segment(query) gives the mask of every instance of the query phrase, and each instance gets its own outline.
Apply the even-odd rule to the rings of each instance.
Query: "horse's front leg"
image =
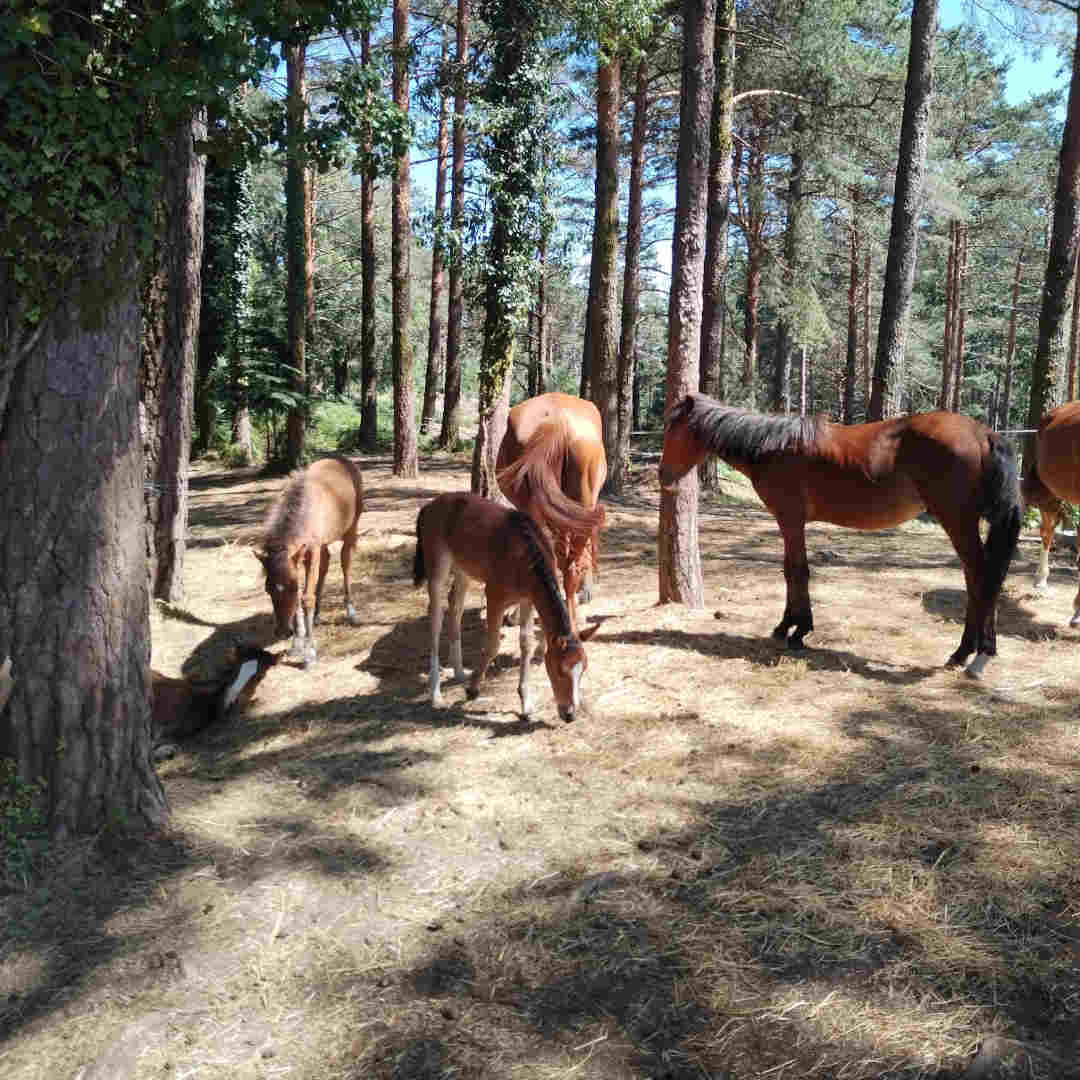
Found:
[[[320,617],[322,591],[329,564],[329,549],[325,545],[320,548],[320,561],[314,596],[314,609],[311,623],[312,627],[319,625]]]
[[[314,554],[310,549],[305,556],[305,586],[301,599],[301,605],[298,611],[298,623],[301,618],[306,619],[306,636],[302,643],[304,668],[310,668],[317,660],[317,651],[314,636],[314,624],[317,613],[316,586],[316,573],[313,566]],[[329,553],[323,553],[327,559]]]
[[[809,592],[809,570],[805,540],[805,523],[800,520],[796,522],[778,522],[784,539],[784,571],[786,587],[786,604],[782,620],[773,630],[773,637],[782,641],[786,641],[790,648],[797,649],[804,647],[803,637],[814,629]]]
[[[340,558],[344,584],[344,592],[347,620],[352,625],[359,625],[361,621],[351,601],[350,573],[351,565],[351,559],[357,543],[357,535],[355,531],[350,531],[344,535]]]
[[[1049,554],[1052,544],[1055,530],[1060,517],[1060,511],[1057,507],[1053,509],[1040,508],[1040,532],[1041,542],[1038,565],[1034,582],[1034,588],[1041,590],[1047,586],[1049,570]]]
[[[507,597],[500,591],[493,590],[489,585],[486,591],[486,615],[487,639],[484,653],[479,665],[474,670],[467,688],[466,697],[471,700],[479,696],[480,686],[491,663],[498,654],[501,637],[503,612],[508,605]]]
[[[521,667],[519,678],[519,697],[521,704],[521,715],[526,718],[531,715],[533,704],[529,688],[529,676],[535,645],[533,630],[533,606],[530,600],[522,600],[519,607],[519,636]]]

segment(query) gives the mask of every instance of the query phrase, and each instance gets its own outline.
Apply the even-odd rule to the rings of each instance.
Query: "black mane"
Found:
[[[700,393],[691,393],[674,406],[668,420],[668,428],[678,423],[685,423],[692,434],[710,452],[729,462],[739,464],[756,464],[786,453],[818,454],[826,420],[821,416],[807,417],[758,414],[748,410],[722,404]]]
[[[547,537],[531,516],[521,511],[514,510],[508,514],[508,526],[520,534],[525,541],[529,557],[529,567],[537,576],[545,590],[549,594],[559,618],[562,635],[570,639],[572,644],[577,640],[572,628],[567,607],[557,584],[552,568],[554,564],[554,553]]]

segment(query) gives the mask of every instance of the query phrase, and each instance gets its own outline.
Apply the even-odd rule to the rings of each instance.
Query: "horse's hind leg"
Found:
[[[357,543],[357,534],[353,529],[344,534],[340,557],[344,584],[344,592],[347,620],[352,625],[359,625],[361,620],[351,602],[351,590],[350,579],[351,559]]]
[[[1052,545],[1055,529],[1060,517],[1060,512],[1056,509],[1040,508],[1040,530],[1041,542],[1038,565],[1034,582],[1034,588],[1041,590],[1047,586],[1049,570],[1049,553]]]
[[[945,529],[964,567],[967,601],[964,628],[959,646],[945,663],[948,668],[964,665],[973,653],[983,654],[987,658],[996,651],[991,627],[989,641],[984,641],[987,618],[984,594],[984,551],[978,528],[978,519],[972,513],[970,525],[959,524],[934,507],[928,507]],[[983,659],[971,674],[978,678],[987,659]]]
[[[465,672],[463,664],[461,632],[462,618],[467,596],[468,580],[465,574],[459,571],[455,571],[449,597],[450,623],[448,631],[450,658],[455,674],[455,680],[462,683],[465,679]]]
[[[486,591],[487,605],[487,639],[484,654],[479,665],[474,670],[467,688],[467,697],[472,700],[479,696],[479,689],[491,663],[498,654],[501,637],[503,612],[507,606],[507,600],[501,591],[494,590],[489,586]]]
[[[804,647],[803,637],[813,630],[813,620],[809,592],[809,570],[805,541],[805,525],[801,521],[797,525],[780,524],[784,542],[784,571],[786,586],[786,605],[781,622],[773,629],[773,638],[787,643],[791,649],[798,649]]]
[[[429,563],[428,570],[430,652],[429,674],[430,698],[433,707],[441,707],[443,703],[440,686],[441,672],[439,653],[440,634],[446,605],[445,596],[446,581],[451,569],[449,559],[445,556]],[[452,627],[451,636],[455,632]]]

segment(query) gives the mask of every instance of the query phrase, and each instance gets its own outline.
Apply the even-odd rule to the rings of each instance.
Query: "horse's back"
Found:
[[[337,456],[320,459],[308,466],[307,480],[319,494],[317,511],[322,519],[321,524],[325,544],[342,538],[346,532],[354,530],[362,509],[362,477],[359,467],[348,458]]]
[[[1069,402],[1047,413],[1040,424],[1036,452],[1036,465],[1039,477],[1049,490],[1060,499],[1073,503],[1080,502],[1080,402]]]

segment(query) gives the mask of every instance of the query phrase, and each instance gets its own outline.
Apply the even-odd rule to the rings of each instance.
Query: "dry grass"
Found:
[[[939,667],[957,643],[963,606],[960,566],[940,531],[922,523],[875,535],[815,526],[810,537],[816,629],[804,654],[786,654],[767,637],[783,606],[781,545],[772,520],[737,483],[706,504],[701,527],[708,609],[656,608],[656,491],[649,481],[610,507],[598,596],[587,614],[603,624],[589,648],[589,717],[561,726],[546,688],[532,723],[516,718],[516,632],[507,633],[496,676],[476,703],[452,686],[444,712],[426,705],[426,597],[410,588],[413,520],[426,497],[467,484],[465,461],[438,457],[416,483],[391,480],[385,460],[365,465],[368,499],[359,565],[364,626],[344,623],[338,567],[332,567],[318,669],[273,668],[246,716],[195,743],[161,769],[174,810],[172,831],[147,848],[104,839],[65,851],[34,889],[0,900],[0,1074],[7,1078],[104,1077],[488,1078],[768,1078],[772,1080],[1080,1075],[1080,923],[1076,634],[1061,628],[1071,611],[1072,571],[1059,564],[1044,599],[1030,593],[1035,539],[1026,535],[1002,605],[999,658],[980,685]],[[271,624],[256,561],[245,551],[278,484],[245,473],[196,479],[186,606],[154,610],[154,665],[169,673],[209,674],[231,641],[261,639]],[[479,616],[466,617],[466,662],[480,648]]]

